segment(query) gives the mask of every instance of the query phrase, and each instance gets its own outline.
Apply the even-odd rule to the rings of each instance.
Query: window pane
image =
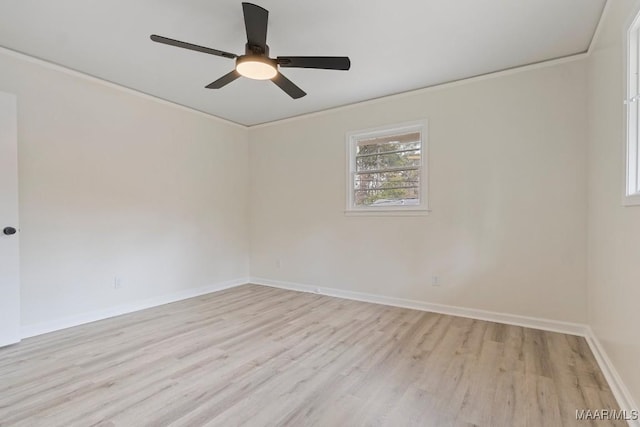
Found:
[[[365,171],[395,168],[410,167],[419,167],[421,164],[421,150],[417,149],[413,149],[411,150],[402,151],[386,154],[379,154],[362,156],[356,158],[356,172]]]
[[[348,184],[347,209],[358,208],[359,213],[369,211],[403,211],[403,206],[410,210],[416,210],[427,207],[426,193],[420,178],[426,176],[426,152],[423,147],[424,123],[416,122],[389,126],[373,131],[351,132],[348,136]]]
[[[354,177],[354,201],[356,206],[379,206],[402,205],[419,205],[420,171],[416,169],[414,170],[372,173],[357,173]]]
[[[629,169],[630,188],[628,188],[628,192],[637,194],[640,190],[640,148],[639,144],[640,126],[640,110],[639,106],[640,100],[637,100],[632,106],[632,113],[633,117],[631,120],[635,122],[635,133],[628,135],[633,138],[629,142],[628,152],[627,155],[634,157],[627,159],[627,166]]]
[[[411,132],[397,135],[364,139],[358,140],[357,147],[357,155],[389,152],[394,151],[412,149],[419,149],[421,144],[420,132]]]
[[[635,164],[633,168],[633,172],[635,173],[635,186],[634,193],[639,194],[640,194],[640,148],[638,140],[636,140],[635,153]]]

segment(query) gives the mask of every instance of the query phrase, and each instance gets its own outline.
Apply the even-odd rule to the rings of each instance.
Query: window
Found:
[[[640,205],[640,146],[639,142],[640,116],[640,67],[639,63],[640,59],[640,14],[634,21],[628,32],[627,43],[627,89],[625,103],[627,106],[627,130],[626,153],[625,199],[625,204],[630,205]]]
[[[426,133],[426,122],[416,122],[371,130],[351,132],[347,134],[347,144],[348,154],[347,213],[364,213],[415,214],[427,212]]]

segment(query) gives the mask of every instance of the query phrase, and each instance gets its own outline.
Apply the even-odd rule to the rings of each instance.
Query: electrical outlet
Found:
[[[439,287],[440,285],[440,277],[435,275],[433,277],[432,275],[431,282],[432,286]]]
[[[275,264],[277,269],[280,269],[281,267],[281,259],[279,258],[277,258]]]
[[[116,276],[115,275],[113,282],[113,288],[116,289],[120,289],[122,286],[122,280],[120,277]]]

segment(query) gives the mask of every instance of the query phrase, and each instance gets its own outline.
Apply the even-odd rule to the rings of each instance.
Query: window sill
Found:
[[[394,210],[388,209],[384,210],[380,209],[354,209],[345,211],[345,216],[375,216],[379,217],[396,216],[427,216],[432,211],[428,209],[401,209]]]
[[[631,195],[625,195],[622,202],[623,206],[627,207],[636,206],[640,206],[640,194],[635,194]]]

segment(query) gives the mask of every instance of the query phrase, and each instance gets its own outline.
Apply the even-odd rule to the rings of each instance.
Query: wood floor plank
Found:
[[[584,338],[489,322],[252,285],[247,285],[28,339],[16,345],[0,349],[0,426],[230,426],[307,426],[522,426],[625,425],[618,422],[577,422],[576,409],[619,409]]]

